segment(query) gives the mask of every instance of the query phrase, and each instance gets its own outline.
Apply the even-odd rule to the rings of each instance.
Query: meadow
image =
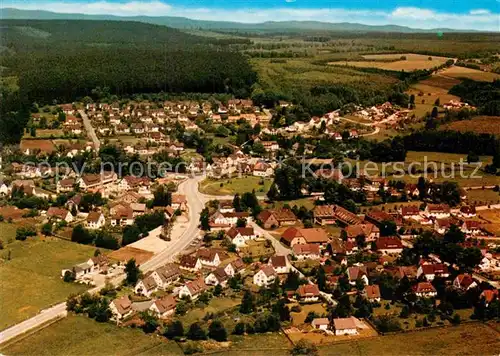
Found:
[[[214,179],[206,179],[200,183],[199,188],[200,192],[210,195],[233,195],[237,193],[242,194],[242,193],[255,191],[257,195],[265,195],[268,191],[272,183],[272,179],[252,176],[246,176],[239,178],[228,178],[216,180]]]
[[[402,53],[398,54],[377,54],[365,55],[361,56],[367,61],[361,60],[350,61],[330,62],[330,65],[340,66],[344,65],[365,68],[376,68],[384,70],[397,71],[411,71],[421,69],[429,69],[443,65],[449,58],[443,57],[436,57],[411,53]]]
[[[2,258],[0,262],[0,279],[2,283],[0,290],[0,304],[2,308],[2,317],[0,321],[0,330],[8,326],[37,314],[40,310],[62,301],[70,294],[84,291],[87,287],[83,285],[66,283],[60,278],[62,269],[83,262],[93,255],[95,248],[53,238],[29,238],[25,241],[14,240],[15,232],[14,226],[3,222],[0,226],[2,241],[9,242],[4,244],[4,248],[1,252]]]
[[[441,130],[450,130],[462,132],[473,132],[479,134],[492,134],[500,137],[500,116],[479,116],[469,120],[457,121],[443,125],[438,128]]]
[[[500,74],[495,73],[491,72],[486,72],[474,69],[464,67],[454,66],[441,71],[441,75],[449,77],[458,79],[462,78],[466,78],[471,79],[477,81],[486,81],[491,82],[495,80],[500,79]]]

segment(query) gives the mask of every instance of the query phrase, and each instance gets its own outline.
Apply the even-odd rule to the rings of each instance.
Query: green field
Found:
[[[179,317],[179,321],[180,319],[187,328],[189,325],[197,321],[199,321],[208,313],[218,313],[231,308],[241,303],[240,298],[233,298],[215,297],[210,300],[209,305],[204,308],[195,308],[188,311],[186,315]]]
[[[16,354],[21,355],[142,355],[160,354],[167,355],[183,355],[177,344],[159,336],[145,335],[141,329],[121,328],[109,323],[98,323],[88,317],[71,315],[66,318],[53,324],[33,335],[0,349],[2,353],[10,355]]]
[[[247,176],[241,178],[221,179],[217,180],[207,179],[201,182],[199,188],[202,193],[210,195],[233,195],[237,193],[242,194],[242,193],[255,191],[257,195],[265,195],[268,191],[272,183],[272,179],[252,176]],[[259,184],[262,180],[265,184]]]
[[[454,327],[427,329],[429,330],[408,333],[369,338],[326,346],[320,346],[320,355],[479,355],[496,354],[500,348],[500,334],[496,331],[484,324],[476,323],[470,323]]]
[[[0,304],[2,308],[2,317],[0,321],[0,329],[21,321],[36,314],[42,309],[62,301],[70,294],[84,291],[87,287],[83,285],[64,283],[60,277],[62,269],[84,261],[93,255],[94,248],[56,239],[29,238],[25,241],[15,241],[6,245],[1,252],[0,277],[2,284],[0,291]],[[2,241],[10,238],[3,233],[10,230],[9,234],[15,235],[15,229],[10,229],[9,224],[2,224]]]

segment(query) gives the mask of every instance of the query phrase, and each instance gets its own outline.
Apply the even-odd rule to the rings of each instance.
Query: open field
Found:
[[[247,176],[239,178],[229,178],[217,180],[211,179],[206,179],[200,183],[199,189],[201,193],[212,195],[232,195],[237,193],[242,194],[242,193],[255,191],[257,195],[265,195],[268,191],[272,183],[272,179],[252,176]],[[259,183],[263,180],[263,184]]]
[[[344,65],[365,68],[377,68],[385,70],[399,71],[403,70],[410,71],[421,69],[430,69],[444,64],[449,58],[443,57],[439,57],[408,53],[403,53],[401,54],[380,54],[366,55],[362,56],[368,61],[347,61],[331,62],[328,64],[338,66]],[[404,56],[407,59],[399,59]]]
[[[479,70],[456,66],[451,67],[446,69],[441,72],[441,75],[450,77],[455,78],[466,78],[478,81],[487,81],[491,82],[496,79],[500,79],[500,75],[492,72],[484,72]]]
[[[64,136],[64,134],[63,130],[59,129],[40,129],[36,130],[36,137],[41,138],[39,137],[47,138],[56,137],[60,137]],[[27,139],[32,138],[31,134],[26,132],[23,138]]]
[[[433,355],[459,355],[457,354],[478,355],[495,354],[500,348],[500,335],[485,324],[477,323],[469,323],[453,327],[428,329],[428,330],[363,339],[341,343],[336,343],[334,347],[330,346],[319,347],[320,355]]]
[[[83,262],[93,255],[95,248],[52,238],[43,239],[39,238],[29,238],[25,241],[15,241],[9,244],[2,252],[3,259],[0,263],[0,279],[2,283],[0,290],[0,304],[2,308],[2,317],[0,321],[0,329],[33,316],[41,310],[51,305],[64,300],[70,294],[84,291],[87,287],[83,285],[66,283],[60,278],[61,269]],[[10,251],[10,260],[7,259]],[[15,236],[15,230],[11,231]]]
[[[66,318],[55,323],[36,333],[21,340],[16,343],[12,343],[0,350],[3,354],[14,355],[96,355],[100,354],[113,355],[135,355],[146,354],[183,355],[176,343],[161,337],[152,335],[146,335],[141,329],[121,328],[109,323],[100,323],[83,316],[70,315]]]
[[[443,125],[438,128],[441,130],[449,130],[463,132],[472,132],[480,134],[492,134],[500,137],[500,116],[480,116],[474,118],[470,120],[465,120],[457,121]]]
[[[148,251],[132,247],[133,246],[126,246],[121,248],[110,253],[108,257],[117,261],[125,262],[132,258],[134,258],[137,264],[142,264],[148,260],[154,255],[153,252]]]
[[[439,74],[436,74],[427,79],[420,81],[419,84],[425,85],[427,86],[440,88],[446,90],[446,92],[454,86],[460,83],[461,82],[459,79],[443,76]]]
[[[474,205],[496,204],[500,202],[500,194],[490,189],[476,189],[467,191],[467,197],[468,201]]]
[[[407,93],[407,94],[411,95],[415,95],[415,108],[413,111],[418,118],[423,117],[427,113],[431,113],[435,103],[438,98],[441,105],[445,104],[451,100],[460,101],[459,97],[449,94],[448,93],[448,89],[437,86],[432,85],[431,83],[427,84],[423,82],[421,82],[411,86]]]
[[[197,321],[201,321],[204,316],[208,313],[212,313],[215,314],[239,305],[241,302],[240,298],[219,297],[215,297],[210,300],[209,305],[204,308],[195,308],[188,311],[186,315],[180,317],[177,319],[181,320],[186,327],[193,323]]]

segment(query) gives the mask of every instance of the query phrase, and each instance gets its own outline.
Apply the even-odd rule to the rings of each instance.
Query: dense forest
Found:
[[[496,80],[493,82],[481,82],[470,80],[464,80],[463,82],[450,89],[450,94],[458,96],[463,100],[477,107],[478,107],[480,113],[484,115],[491,115],[496,116],[500,115],[500,80]]]
[[[6,20],[0,22],[3,28],[1,40],[5,45],[0,65],[5,67],[3,76],[18,76],[21,95],[41,104],[50,103],[54,100],[69,102],[90,94],[95,87],[108,87],[113,94],[131,94],[141,92],[194,92],[229,93],[241,97],[249,96],[249,87],[256,81],[256,75],[242,54],[230,51],[227,47],[228,41],[196,36],[166,27],[133,22],[91,21],[52,21]]]

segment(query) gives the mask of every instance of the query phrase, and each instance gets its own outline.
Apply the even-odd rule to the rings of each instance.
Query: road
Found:
[[[85,130],[86,130],[87,134],[93,142],[95,151],[98,152],[100,148],[100,142],[90,121],[84,110],[79,110],[79,112],[82,118]]]
[[[205,199],[198,190],[198,183],[205,177],[194,177],[186,180],[179,185],[179,193],[186,195],[189,209],[189,225],[179,239],[178,239],[168,248],[154,256],[148,261],[141,265],[140,269],[144,272],[158,268],[168,262],[172,261],[174,257],[186,248],[199,234],[198,226],[200,212],[204,207]],[[43,310],[35,316],[0,332],[0,344],[19,336],[52,320],[67,315],[65,302],[64,302]],[[117,285],[124,280],[125,275],[122,273],[111,280],[110,282]],[[104,285],[104,284],[92,288],[89,292],[94,293],[98,292]]]

